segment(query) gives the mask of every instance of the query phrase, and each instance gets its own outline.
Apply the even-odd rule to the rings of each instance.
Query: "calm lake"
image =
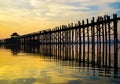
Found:
[[[104,48],[102,44],[102,46],[98,46],[98,49],[94,48],[93,53],[90,46],[88,51],[88,46],[85,46],[87,47],[81,49],[80,46],[76,45],[54,45],[50,46],[50,45],[31,46],[18,45],[20,46],[1,46],[0,49],[0,84],[103,84],[120,84],[120,49],[118,46],[118,56],[116,59],[114,56],[114,52],[113,45],[109,46],[110,45],[103,45],[107,47]],[[116,60],[117,58],[118,62],[116,64]]]

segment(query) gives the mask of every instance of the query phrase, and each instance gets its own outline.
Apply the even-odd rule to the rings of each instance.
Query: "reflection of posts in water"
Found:
[[[102,57],[104,56],[102,56],[103,54],[103,52],[101,53],[98,53],[102,51],[103,50],[100,50],[98,49],[99,52],[95,55],[96,50],[94,49],[96,48],[92,48],[95,50],[92,50],[92,53],[87,53],[82,53],[82,57],[83,56],[88,56],[88,54],[89,54],[90,57],[85,57],[84,59],[82,58],[84,57],[80,58],[80,51],[79,53],[80,49],[81,45],[82,45],[82,47],[85,47],[86,45],[83,46],[82,43],[80,46],[80,44],[71,44],[73,45],[67,44],[60,45],[54,44],[47,44],[46,46],[46,44],[34,46],[22,45],[12,47],[8,46],[5,48],[10,48],[12,50],[18,50],[18,47],[20,48],[19,50],[21,50],[27,53],[34,53],[34,54],[36,53],[40,55],[42,55],[46,57],[50,57],[50,59],[55,59],[55,61],[59,61],[61,60],[64,62],[61,64],[67,65],[67,64],[63,64],[67,62],[68,64],[69,65],[73,66],[74,67],[80,66],[84,67],[89,66],[87,67],[91,67],[91,64],[94,69],[96,66],[100,68],[105,68],[105,73],[107,74],[108,73],[112,73],[110,72],[113,68],[112,67],[114,67],[114,74],[117,75],[118,70],[117,55],[117,43],[113,45],[115,46],[114,48],[114,52],[113,52],[115,56],[114,57],[114,64],[112,64],[113,62],[112,63],[110,58],[112,58],[110,57],[108,55],[109,59],[106,59],[106,56],[104,61]],[[96,47],[98,46],[98,48],[102,45],[104,44],[96,44],[96,46],[92,44],[91,45],[91,46]],[[112,54],[112,52],[108,50],[108,53],[110,54]],[[78,60],[81,59],[84,61],[82,61]],[[99,58],[102,58],[101,61]],[[111,44],[110,47],[112,46]],[[88,52],[90,51],[89,49]],[[94,56],[91,55],[93,55],[94,53]],[[97,60],[92,60],[95,59]],[[105,64],[104,63],[102,62],[105,62]],[[107,53],[106,51],[105,53]],[[105,67],[103,66],[105,65]],[[97,56],[98,55],[100,56]],[[113,55],[110,55],[111,56]],[[110,66],[111,65],[111,68]],[[113,65],[115,66],[112,66]]]
[[[55,46],[51,48],[54,50],[57,50],[54,52],[52,53],[56,55],[52,55],[55,57],[53,57],[54,59],[63,60],[62,63],[63,65],[71,66],[75,67],[79,66],[76,64],[79,64],[80,67],[82,62],[83,65],[81,66],[85,67],[86,66],[86,62],[84,61],[80,62],[75,59],[79,59],[78,58],[77,54],[78,56],[78,50],[77,52],[78,46],[78,45],[52,45],[50,46]],[[109,66],[108,62],[107,65],[105,64],[107,66],[105,67],[103,66],[105,65],[101,64],[102,60],[99,60],[99,64],[97,65],[102,65],[98,67],[100,68],[104,67],[105,69],[105,72],[103,72],[107,75],[104,75],[109,77],[110,76],[106,74],[108,74],[112,73],[111,72],[112,67],[106,67]],[[63,59],[58,58],[58,56],[61,56],[57,53],[62,52],[61,58]],[[92,62],[92,67],[93,67],[97,64],[95,61],[93,64]],[[109,61],[111,60],[107,59],[103,61],[105,61],[106,64],[106,61],[110,62]],[[70,46],[71,46],[71,50],[72,48],[71,52],[72,50],[71,55],[69,49],[70,51],[70,49]],[[56,46],[62,46],[62,49],[60,49],[58,48],[61,48]],[[117,71],[114,67],[115,74]],[[100,56],[99,54],[100,57],[100,59],[103,53],[102,52]],[[70,59],[70,54],[71,56],[72,56],[72,60]],[[65,61],[69,61],[67,62],[68,64],[63,64],[66,63]],[[83,54],[83,56],[88,54],[85,54],[87,53]],[[100,69],[100,73],[101,71],[103,69]],[[101,75],[99,76],[105,76],[103,75],[99,74]],[[91,62],[88,64],[91,65]],[[59,49],[59,51],[57,51],[58,50]],[[55,54],[56,52],[57,54]],[[56,56],[57,55],[57,59]],[[90,59],[92,59],[91,57]]]

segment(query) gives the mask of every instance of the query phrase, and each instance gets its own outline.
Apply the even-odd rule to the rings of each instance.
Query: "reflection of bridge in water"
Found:
[[[29,46],[25,45],[9,46],[7,45],[2,47],[9,49],[11,49],[12,53],[15,55],[20,52],[25,53],[30,53],[35,54],[41,56],[46,59],[54,61],[61,66],[68,66],[70,68],[79,68],[81,72],[82,69],[89,72],[89,70],[90,72],[92,68],[93,69],[92,72],[93,70],[92,74],[89,74],[87,75],[93,75],[97,76],[96,75],[107,77],[113,77],[120,78],[120,71],[119,69],[120,65],[118,68],[118,63],[116,57],[114,55],[114,50],[110,50],[112,51],[110,53],[109,50],[106,52],[104,52],[100,50],[95,50],[94,55],[95,53],[94,57],[92,52],[90,51],[92,50],[86,50],[85,52],[81,52],[80,54],[80,47],[81,49],[80,45],[75,44],[71,45],[69,44],[63,45],[59,45],[55,44],[47,45],[43,44],[45,45]],[[111,45],[111,48],[115,46],[113,45]],[[81,50],[83,51],[83,46]],[[84,47],[87,48],[87,45]],[[106,49],[106,46],[103,47]],[[92,45],[89,46],[92,47]],[[97,46],[96,47],[97,49]]]

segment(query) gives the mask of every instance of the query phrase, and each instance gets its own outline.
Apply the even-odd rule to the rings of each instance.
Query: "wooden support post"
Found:
[[[26,44],[26,37],[24,37],[24,43],[22,44]]]
[[[104,58],[105,50],[104,52],[105,49],[104,48],[105,44],[104,46],[105,42],[104,39],[105,41],[104,36],[104,29],[105,31],[104,27],[104,23],[102,23],[102,41],[103,39],[102,44],[102,52],[103,50],[102,55],[102,64],[104,67]],[[103,22],[103,17],[102,20]]]
[[[89,53],[90,50],[90,46],[89,48],[90,44],[89,46],[90,43],[89,38],[89,34],[90,30],[89,32],[89,25],[87,28],[87,37],[88,49],[88,54],[87,61],[89,65],[89,57],[90,51]],[[89,23],[88,18],[87,20],[87,26]]]
[[[52,35],[51,30],[49,30],[49,37],[50,49],[51,52],[51,42],[52,44],[51,39],[51,33]]]
[[[72,29],[72,42],[74,45],[74,29]],[[71,27],[73,28],[73,23],[71,23]]]
[[[109,61],[108,59],[109,63],[109,67],[111,67],[111,34],[110,21],[110,16],[107,16],[108,24],[108,32],[109,44],[109,52],[108,50],[109,54]]]
[[[97,64],[99,64],[99,18],[98,16],[97,23]]]
[[[95,64],[95,29],[94,20],[94,16],[92,22],[93,20],[93,56],[94,66]]]
[[[62,41],[61,36],[61,25],[60,28],[60,45],[61,43],[61,39]]]
[[[75,26],[76,27],[75,30],[75,43],[78,44],[78,28],[76,23]]]
[[[69,30],[69,45],[71,42],[71,30]],[[70,24],[68,24],[68,28],[71,28]]]
[[[91,50],[92,48],[91,52],[92,50],[91,62],[92,64],[93,62],[93,28],[91,24],[91,44],[92,42],[91,46],[92,47]],[[91,22],[92,24],[92,19]]]
[[[102,27],[101,29],[101,24],[99,24],[99,32],[98,30],[99,36],[99,58],[98,56],[99,62],[99,66],[101,66],[101,42],[102,44],[101,39],[102,34],[101,36],[101,34],[102,30],[101,32]],[[99,22],[100,22],[102,17],[99,17]]]
[[[104,16],[105,24],[105,37],[106,47],[105,54],[106,52],[105,59],[105,64],[107,67],[107,20],[106,16]]]
[[[61,31],[62,33],[62,44],[64,44],[65,39],[64,32],[65,31]],[[63,30],[63,25],[62,28]]]
[[[92,41],[92,63],[94,67],[95,59],[95,41],[94,37],[95,39],[94,27],[94,16],[91,22],[92,23],[91,28]]]
[[[71,44],[71,30],[69,30],[69,44]],[[69,26],[69,28],[70,28],[70,27]]]
[[[83,65],[85,62],[85,30],[84,23],[84,19],[82,22],[83,34]]]
[[[118,69],[118,37],[117,34],[118,36],[117,31],[117,15],[115,14],[113,15],[114,23],[114,68],[117,69]]]
[[[79,20],[78,22],[79,28],[79,60],[81,63],[81,26],[80,28],[81,24]]]

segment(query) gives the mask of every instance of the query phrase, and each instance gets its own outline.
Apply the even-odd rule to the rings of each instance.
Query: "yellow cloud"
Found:
[[[110,3],[115,2],[120,0],[101,0],[101,2],[97,1],[89,0],[79,0],[73,1],[75,0],[69,0],[69,2],[65,0],[42,0],[26,0],[28,1],[22,0],[15,0],[17,1],[9,0],[0,0],[0,29],[1,33],[0,34],[0,38],[4,38],[9,37],[10,34],[14,32],[19,32],[17,33],[23,34],[42,30],[48,28],[53,28],[56,26],[62,25],[72,22],[77,22],[77,20],[80,20],[88,18],[94,16],[102,15],[116,12],[119,11],[114,9],[110,7],[109,7],[107,3]],[[95,10],[89,7],[90,6],[96,6],[100,9],[99,10]]]

